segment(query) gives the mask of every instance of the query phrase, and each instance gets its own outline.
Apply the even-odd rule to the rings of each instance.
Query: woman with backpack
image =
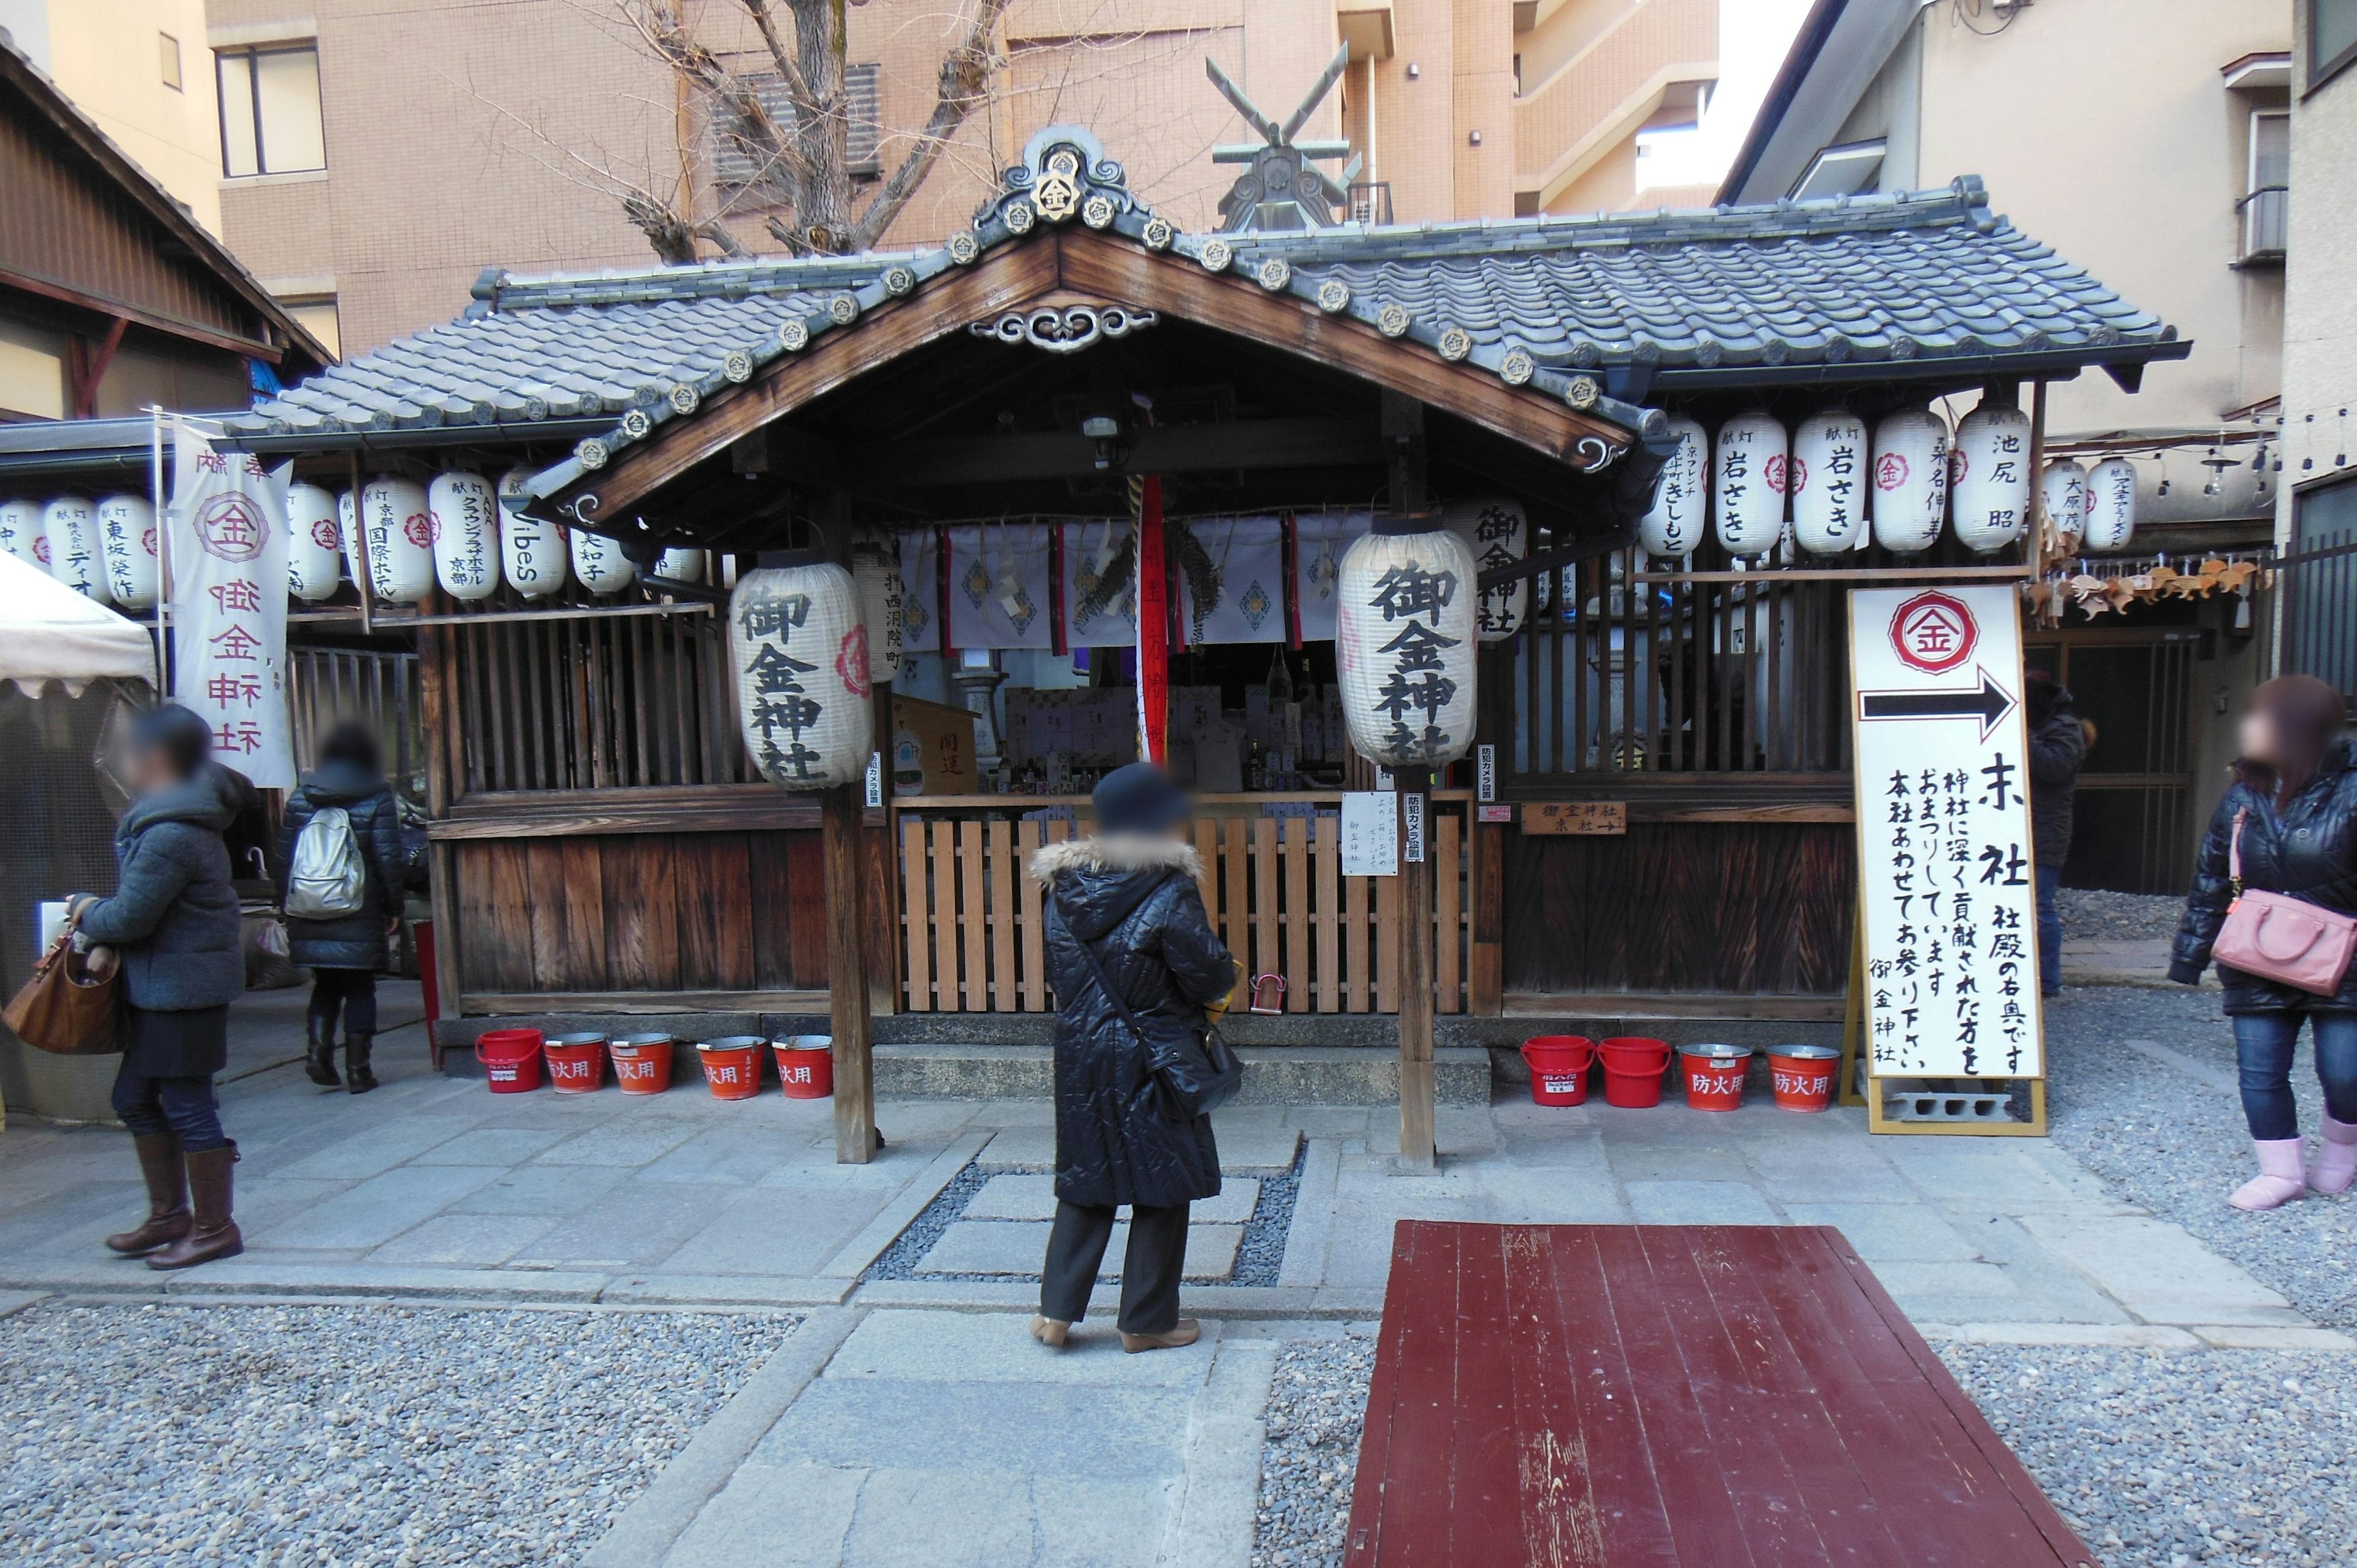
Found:
[[[377,1021],[375,976],[387,967],[387,938],[396,913],[407,866],[397,802],[382,774],[377,740],[370,728],[349,720],[331,730],[321,745],[318,766],[303,776],[286,801],[281,827],[282,906],[285,914],[292,963],[314,971],[314,986],[307,1014],[307,1075],[322,1087],[337,1086],[336,1032],[340,1014],[346,1058],[343,1083],[351,1094],[363,1093],[378,1085],[369,1065]]]

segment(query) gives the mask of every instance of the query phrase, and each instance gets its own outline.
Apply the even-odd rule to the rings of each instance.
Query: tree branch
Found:
[[[922,182],[950,140],[976,107],[987,101],[991,81],[1003,62],[994,47],[994,35],[1010,0],[979,0],[972,26],[942,59],[936,103],[913,148],[884,182],[851,230],[845,248],[855,252],[873,249]]]
[[[816,117],[822,110],[777,28],[775,18],[767,0],[740,0],[759,31],[765,46],[799,114],[808,119]]]

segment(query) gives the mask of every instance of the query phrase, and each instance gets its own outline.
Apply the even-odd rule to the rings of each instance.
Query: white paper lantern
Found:
[[[1721,546],[1740,556],[1762,553],[1773,547],[1782,536],[1790,451],[1785,428],[1764,412],[1751,412],[1731,418],[1718,431],[1713,462],[1713,496],[1717,515],[1716,532]]]
[[[337,495],[337,516],[346,558],[348,575],[358,591],[365,595],[369,580],[364,543],[359,521],[358,499],[356,492],[346,490]]]
[[[570,530],[570,552],[575,575],[592,594],[602,596],[619,593],[637,579],[637,566],[623,553],[618,542],[580,528]]]
[[[868,646],[857,587],[849,571],[804,553],[806,559],[796,564],[754,570],[740,578],[730,598],[730,642],[743,737],[748,752],[768,779],[786,790],[810,790],[863,781],[874,743]]]
[[[1975,553],[1992,553],[2018,540],[2026,528],[2030,500],[2030,419],[2022,410],[1982,404],[1960,421],[1950,454],[1950,512],[1956,538]]]
[[[1935,544],[1946,515],[1949,434],[1943,419],[1925,409],[1912,409],[1889,414],[1877,424],[1874,439],[1872,522],[1874,539],[1886,549],[1901,553],[1919,553]]]
[[[2063,459],[2048,464],[2041,479],[2042,499],[2054,548],[2065,553],[2076,551],[2085,532],[2087,502],[2087,469],[2074,460]]]
[[[432,520],[426,489],[410,480],[381,477],[363,485],[360,503],[361,540],[369,585],[378,598],[394,604],[415,604],[425,598],[435,580]]]
[[[1698,422],[1684,416],[1671,416],[1666,428],[1677,443],[1660,474],[1651,508],[1640,521],[1640,542],[1650,556],[1680,557],[1692,553],[1701,542],[1707,508],[1708,434]]]
[[[1521,563],[1528,553],[1530,530],[1524,509],[1518,500],[1501,497],[1450,504],[1443,511],[1444,525],[1466,542],[1474,558],[1477,573]],[[1524,578],[1485,591],[1477,590],[1476,620],[1481,643],[1506,641],[1521,630],[1529,614],[1530,582]]]
[[[694,548],[671,548],[661,552],[654,565],[654,575],[673,581],[689,584],[700,584],[703,580],[705,566],[705,552]]]
[[[1387,521],[1378,519],[1375,531],[1354,542],[1341,562],[1338,584],[1337,655],[1344,713],[1352,747],[1374,763],[1395,768],[1437,768],[1465,755],[1473,741],[1476,713],[1477,572],[1471,549],[1456,532],[1422,523],[1415,532],[1383,532]]]
[[[2111,457],[2097,464],[2087,475],[2085,524],[2083,542],[2085,549],[2097,552],[2116,551],[2127,545],[2135,532],[2137,477],[2135,466],[2126,458]]]
[[[458,601],[488,599],[496,590],[500,578],[496,498],[491,486],[478,474],[456,470],[437,474],[428,489],[428,510],[436,578],[447,592]]]
[[[1869,449],[1865,424],[1857,416],[1839,408],[1826,410],[1801,423],[1795,434],[1790,465],[1793,534],[1803,549],[1820,554],[1853,550],[1867,530]]]
[[[0,549],[19,561],[46,570],[47,564],[40,507],[27,499],[0,499]]]
[[[904,613],[908,596],[894,542],[888,534],[872,547],[855,550],[852,573],[859,592],[864,623],[866,627],[872,676],[878,683],[889,683],[896,678],[903,653]]]
[[[505,573],[510,586],[526,598],[544,597],[562,593],[569,574],[567,541],[564,528],[526,515],[522,509],[531,498],[525,487],[533,470],[519,466],[501,477],[499,486],[501,543]]]
[[[85,498],[69,496],[53,499],[43,510],[43,535],[48,553],[47,564],[53,577],[102,604],[111,603],[93,508]]]
[[[322,487],[297,482],[288,487],[286,501],[288,537],[289,593],[299,601],[317,603],[333,596],[341,578],[343,534],[339,520],[339,499]]]
[[[142,610],[152,608],[157,598],[159,546],[154,507],[146,498],[123,491],[102,498],[96,509],[96,523],[102,554],[106,585],[114,602],[125,608]]]

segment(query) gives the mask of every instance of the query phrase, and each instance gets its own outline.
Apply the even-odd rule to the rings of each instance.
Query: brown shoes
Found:
[[[187,1236],[192,1225],[182,1154],[177,1134],[167,1133],[135,1135],[134,1143],[149,1200],[149,1217],[134,1230],[107,1236],[103,1242],[111,1251],[129,1257],[150,1253]]]
[[[1071,1325],[1066,1321],[1049,1318],[1042,1316],[1036,1316],[1030,1320],[1029,1332],[1033,1337],[1049,1348],[1060,1348],[1065,1345]]]
[[[217,1149],[188,1154],[184,1155],[194,1215],[185,1234],[164,1250],[147,1257],[150,1269],[166,1270],[183,1269],[242,1251],[242,1236],[231,1217],[232,1167],[238,1156],[234,1143]]]
[[[1121,1336],[1124,1349],[1131,1354],[1168,1348],[1182,1348],[1195,1343],[1200,1336],[1200,1326],[1197,1320],[1181,1317],[1171,1329],[1158,1333],[1139,1335],[1124,1332]]]

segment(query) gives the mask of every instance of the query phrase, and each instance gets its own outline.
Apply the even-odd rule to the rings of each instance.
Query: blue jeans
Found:
[[[2303,1016],[2310,1023],[2317,1071],[2329,1114],[2340,1122],[2357,1123],[2357,1013],[2336,1011],[2269,1011],[2235,1015],[2231,1020],[2238,1048],[2241,1094],[2252,1137],[2258,1141],[2283,1141],[2298,1135],[2297,1110],[2289,1081],[2295,1046]]]
[[[112,1093],[112,1105],[132,1134],[144,1135],[170,1132],[178,1134],[185,1153],[199,1153],[228,1146],[229,1142],[222,1131],[211,1077],[152,1077],[134,1071],[127,1061],[117,1076]]]
[[[2058,993],[2061,988],[2062,934],[2057,902],[2060,867],[2040,865],[2035,868],[2035,879],[2040,993],[2050,996]]]

